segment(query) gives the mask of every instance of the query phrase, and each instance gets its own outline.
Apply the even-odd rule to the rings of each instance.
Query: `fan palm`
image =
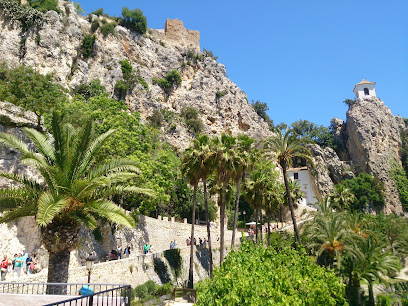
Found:
[[[302,158],[309,161],[313,166],[313,162],[311,158],[311,152],[301,144],[300,140],[292,136],[292,130],[287,130],[283,135],[281,130],[277,130],[274,136],[267,137],[264,142],[264,148],[265,152],[271,152],[275,154],[275,158],[281,167],[282,168],[285,187],[290,211],[294,229],[295,235],[295,239],[300,245],[300,238],[295,216],[294,209],[294,205],[292,197],[290,192],[289,181],[287,175],[287,168],[291,166],[293,157],[297,157]]]
[[[330,200],[332,208],[338,210],[344,210],[349,208],[351,203],[356,199],[354,194],[348,188],[341,184],[336,184],[335,189],[330,196]]]
[[[225,134],[221,134],[221,139],[217,138],[214,138],[211,145],[211,149],[215,154],[216,176],[217,184],[222,187],[221,195],[220,212],[220,263],[222,263],[224,256],[224,244],[225,216],[226,194],[227,185],[233,176],[236,170],[237,164],[235,144],[236,144],[236,140],[233,136]]]
[[[237,224],[238,211],[240,194],[241,190],[241,184],[245,177],[246,170],[252,166],[256,159],[256,154],[252,146],[254,140],[246,135],[242,135],[237,137],[237,153],[236,155],[237,159],[237,163],[234,175],[234,180],[237,187],[235,203],[234,219],[232,236],[231,247],[233,249],[235,244],[235,240]]]
[[[70,125],[61,125],[61,119],[53,113],[52,124],[52,135],[43,134],[33,128],[23,128],[24,133],[34,145],[35,150],[13,135],[0,133],[0,142],[20,152],[20,159],[22,164],[34,167],[42,176],[44,182],[38,182],[25,175],[2,173],[0,175],[17,183],[18,187],[0,190],[0,209],[6,213],[0,218],[1,223],[14,221],[27,216],[34,216],[40,229],[42,242],[49,253],[48,282],[67,282],[70,257],[70,251],[75,248],[78,242],[78,234],[82,224],[92,228],[96,226],[96,219],[107,220],[130,227],[136,226],[134,220],[126,211],[108,199],[111,195],[125,193],[137,193],[141,192],[152,195],[151,191],[125,185],[126,181],[136,176],[138,172],[136,165],[131,161],[120,159],[103,162],[95,163],[95,158],[98,151],[114,131],[111,130],[99,136],[95,135],[94,124],[88,121],[84,128],[76,130]]]

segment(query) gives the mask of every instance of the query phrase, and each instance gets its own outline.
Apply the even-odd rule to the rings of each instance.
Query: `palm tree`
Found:
[[[336,184],[335,189],[330,196],[330,201],[333,209],[342,210],[349,209],[351,203],[356,199],[354,194],[348,188],[341,184]]]
[[[200,157],[199,159],[200,152],[193,146],[185,150],[182,163],[182,171],[184,174],[184,176],[188,178],[189,182],[193,187],[193,198],[192,217],[191,236],[190,255],[189,278],[188,287],[193,289],[193,280],[194,258],[194,229],[195,217],[196,199],[197,187],[200,180]]]
[[[336,260],[338,270],[341,264],[342,254],[345,248],[347,248],[346,241],[347,243],[350,236],[350,232],[346,226],[345,220],[343,215],[338,213],[319,213],[307,228],[304,234],[306,242],[306,246],[310,249],[314,251],[317,257],[323,256],[323,259],[329,258],[325,265],[333,269],[335,258]]]
[[[122,159],[115,159],[108,162],[95,162],[96,155],[101,147],[114,131],[111,130],[99,136],[95,135],[94,124],[88,121],[83,129],[76,130],[70,124],[62,125],[60,117],[53,113],[52,124],[52,135],[43,134],[33,128],[23,128],[24,133],[34,145],[35,151],[15,136],[4,133],[0,133],[0,141],[7,146],[15,149],[21,153],[20,159],[22,164],[34,167],[42,176],[43,182],[36,181],[25,175],[0,173],[0,176],[18,183],[18,187],[0,190],[0,209],[6,213],[0,219],[1,223],[14,221],[27,216],[34,216],[40,229],[42,242],[49,253],[48,282],[55,282],[66,283],[68,279],[68,270],[70,258],[70,251],[75,248],[78,242],[78,234],[82,224],[92,228],[96,226],[96,219],[107,220],[130,227],[135,226],[135,221],[125,210],[108,199],[112,196],[123,193],[139,193],[152,194],[151,191],[125,185],[126,181],[135,177],[138,171],[135,163]]]
[[[205,212],[208,239],[209,257],[210,278],[212,278],[213,270],[212,246],[211,241],[210,221],[209,218],[207,193],[207,179],[213,170],[214,156],[214,152],[210,148],[210,141],[208,135],[198,135],[196,139],[193,140],[193,144],[186,152],[186,161],[188,165],[186,170],[194,168],[195,174],[194,172],[194,176],[198,176],[198,179],[201,179],[203,183],[204,198]],[[197,164],[195,165],[190,165],[190,162]]]
[[[378,281],[386,286],[389,282],[387,276],[393,272],[397,272],[400,268],[400,259],[392,253],[391,250],[384,250],[384,244],[374,237],[369,236],[366,238],[359,239],[356,246],[359,250],[358,255],[354,257],[355,259],[352,273],[353,283],[360,282],[361,279],[365,279],[368,283],[369,295],[369,305],[375,305],[373,290],[373,285],[374,281]]]
[[[295,215],[294,210],[294,206],[292,197],[290,192],[289,181],[287,175],[287,168],[291,166],[293,157],[297,157],[302,158],[308,160],[313,166],[313,162],[311,158],[311,153],[308,149],[301,145],[301,142],[295,137],[291,136],[293,130],[287,130],[285,134],[282,134],[283,131],[277,130],[275,135],[267,138],[264,142],[264,150],[267,152],[272,152],[276,154],[275,157],[282,169],[284,181],[287,197],[295,234],[295,239],[299,244],[301,243]]]
[[[221,195],[220,212],[220,263],[222,263],[224,256],[224,242],[225,216],[226,194],[227,185],[233,176],[236,170],[236,164],[237,160],[235,156],[236,152],[235,148],[236,140],[233,136],[225,134],[221,134],[221,139],[218,138],[214,138],[211,145],[212,150],[215,154],[216,176],[217,184],[222,187]]]
[[[263,209],[265,210],[265,214],[267,218],[268,234],[268,246],[272,245],[271,244],[270,237],[271,236],[270,229],[270,218],[274,215],[275,215],[279,208],[281,203],[283,202],[283,191],[280,183],[275,180],[276,184],[271,183],[267,186],[269,187],[265,192],[265,200]]]
[[[240,194],[241,190],[241,184],[245,178],[245,174],[247,169],[251,167],[254,162],[256,158],[256,154],[253,150],[251,153],[252,145],[254,140],[246,135],[242,135],[237,137],[237,164],[234,175],[234,179],[237,187],[236,194],[235,204],[234,219],[232,237],[231,245],[231,249],[233,249],[235,244],[235,240],[237,224],[238,211]]]

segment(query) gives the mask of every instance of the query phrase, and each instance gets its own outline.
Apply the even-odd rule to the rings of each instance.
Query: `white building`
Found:
[[[319,198],[321,198],[310,172],[307,167],[302,167],[300,168],[290,168],[287,170],[288,176],[290,180],[298,182],[301,188],[301,190],[304,196],[298,204],[305,206],[309,206],[317,202]]]
[[[376,82],[370,82],[366,80],[363,78],[361,82],[355,85],[353,92],[355,93],[356,100],[357,99],[362,98],[366,96],[371,96],[376,97],[375,86]]]

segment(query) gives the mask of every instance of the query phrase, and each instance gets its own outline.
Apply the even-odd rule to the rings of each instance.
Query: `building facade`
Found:
[[[289,168],[287,171],[289,179],[298,183],[304,196],[297,204],[305,206],[310,206],[316,203],[320,197],[320,195],[317,190],[317,188],[311,175],[307,167],[302,167],[300,168]]]

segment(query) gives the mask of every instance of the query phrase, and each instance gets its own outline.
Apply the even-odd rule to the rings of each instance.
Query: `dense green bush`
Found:
[[[216,269],[213,279],[208,279],[197,284],[198,298],[198,305],[346,305],[345,294],[345,287],[335,273],[315,264],[304,250],[295,250],[288,247],[278,250],[255,245],[251,242],[244,241],[239,250],[230,252],[222,264],[220,269]]]
[[[23,6],[20,5],[20,1],[16,0],[4,0],[0,2],[0,11],[6,20],[17,21],[21,22],[21,25],[24,32],[28,30],[29,28],[34,27],[39,27],[43,25],[44,19],[43,13],[39,10],[35,9],[31,7]]]
[[[408,208],[408,178],[404,168],[395,162],[392,166],[391,173],[393,179],[397,187],[399,193],[399,197],[403,207],[407,212]]]
[[[344,187],[349,189],[355,196],[355,200],[351,202],[350,209],[353,210],[376,209],[381,209],[384,204],[383,184],[377,177],[373,177],[369,174],[365,173],[360,173],[358,176],[352,179],[345,180],[341,183]]]
[[[90,13],[91,14],[98,16],[105,16],[104,11],[104,9],[102,8],[101,8],[97,9],[97,10]]]
[[[204,127],[204,125],[201,119],[199,118],[197,109],[193,107],[183,107],[181,112],[181,116],[184,118],[187,128],[192,132],[197,133],[201,131]]]
[[[95,79],[90,82],[91,83],[83,84],[82,84],[76,89],[75,94],[81,95],[82,96],[87,100],[93,97],[105,94],[106,90],[105,86],[102,85],[100,80],[99,79]]]
[[[103,25],[101,26],[100,27],[100,32],[102,33],[103,37],[107,37],[110,34],[114,35],[115,33],[115,28],[117,25],[118,24],[114,21],[110,22],[106,22],[105,20],[105,23],[103,22],[104,20],[102,21]]]
[[[204,47],[203,50],[203,54],[205,57],[209,57],[216,61],[217,61],[218,57],[216,56],[214,56],[213,52],[209,50],[206,50]]]
[[[169,91],[172,87],[173,85],[177,85],[181,84],[182,79],[180,73],[176,70],[174,69],[167,73],[166,77],[161,79],[153,78],[152,77],[153,84],[157,84],[158,85],[164,90],[168,93],[169,93]]]
[[[58,12],[56,13],[61,13],[61,11],[58,7],[58,0],[28,0],[28,2],[32,8],[34,8],[42,12],[47,12],[51,10]]]
[[[94,56],[94,50],[93,50],[96,39],[96,37],[97,36],[88,34],[84,36],[84,37],[81,44],[81,53],[83,58],[86,59]]]
[[[256,102],[252,101],[251,105],[255,111],[258,115],[260,117],[267,123],[270,129],[274,129],[274,125],[273,121],[266,112],[269,110],[267,103],[257,100]]]
[[[97,30],[100,26],[99,20],[98,19],[94,19],[91,23],[91,32],[93,33],[97,31]]]
[[[38,125],[39,127],[41,120],[41,116],[45,115],[52,112],[52,110],[59,110],[67,100],[64,88],[55,82],[52,74],[43,75],[35,71],[31,67],[20,66],[9,70],[5,64],[0,64],[0,101],[7,101],[35,113],[37,117]]]
[[[114,93],[118,98],[119,99],[124,99],[126,96],[127,93],[131,88],[132,90],[132,86],[125,81],[124,80],[120,80],[116,82],[114,88]]]
[[[154,109],[152,116],[151,116],[148,118],[152,125],[153,125],[158,128],[160,128],[162,125],[164,118],[163,114],[162,114],[161,110],[156,109],[155,111]]]
[[[122,7],[122,13],[123,19],[121,23],[121,25],[122,25],[132,31],[134,31],[140,34],[145,34],[147,30],[147,22],[146,18],[143,14],[143,13],[140,9],[136,9],[130,10],[126,7]]]

